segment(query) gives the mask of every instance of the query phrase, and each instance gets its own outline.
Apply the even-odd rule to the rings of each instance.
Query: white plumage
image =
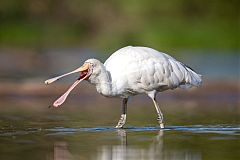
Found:
[[[113,87],[113,92],[124,97],[129,95],[124,95],[127,90],[138,93],[145,93],[153,90],[162,91],[169,89],[173,89],[177,87],[184,87],[199,86],[201,83],[201,76],[197,74],[192,70],[182,63],[176,60],[170,56],[164,53],[159,52],[153,49],[145,47],[133,47],[129,46],[121,49],[112,54],[106,61],[104,65],[109,72],[111,76]]]
[[[129,46],[118,50],[109,57],[103,65],[101,62],[95,59],[86,60],[83,66],[73,71],[62,76],[50,79],[44,82],[48,84],[66,75],[77,72],[81,72],[79,80],[69,89],[67,95],[66,93],[56,101],[54,106],[57,107],[63,103],[70,92],[78,83],[84,79],[95,85],[98,92],[103,95],[109,97],[119,97],[123,98],[123,112],[116,128],[122,128],[126,121],[126,110],[128,97],[137,94],[147,94],[153,101],[158,114],[158,120],[161,128],[163,128],[163,116],[156,101],[156,94],[165,90],[174,89],[178,87],[185,88],[189,88],[193,86],[200,86],[202,82],[201,75],[198,74],[189,67],[166,54],[147,47],[135,47]]]

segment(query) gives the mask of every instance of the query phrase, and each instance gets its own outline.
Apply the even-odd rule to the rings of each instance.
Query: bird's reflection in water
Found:
[[[116,130],[116,135],[119,140],[119,145],[100,145],[97,149],[97,153],[90,155],[86,156],[92,159],[103,160],[125,160],[129,159],[146,160],[146,159],[153,160],[158,159],[167,160],[171,159],[194,160],[202,160],[201,152],[194,151],[190,148],[173,148],[171,143],[164,143],[164,130],[159,130],[157,135],[153,139],[149,146],[136,144],[131,140],[132,136],[129,133],[129,143],[128,140],[128,130],[122,129],[118,129],[120,130]],[[54,145],[54,160],[70,160],[74,157],[74,153],[71,154],[69,151],[68,144],[65,142],[55,142]],[[77,155],[80,153],[76,153]]]
[[[116,160],[135,159],[162,159],[161,152],[162,154],[162,149],[163,145],[161,137],[163,136],[163,130],[160,130],[158,135],[155,137],[156,139],[151,145],[148,149],[133,146],[130,144],[128,145],[127,131],[123,129],[119,129],[118,131],[117,129],[117,135],[119,136],[120,140],[121,143],[119,145],[109,146],[103,146],[99,149],[97,157],[98,160]]]
[[[127,131],[123,129],[119,129],[121,130],[117,130],[117,134],[121,140],[121,141],[120,145],[106,146],[102,146],[98,151],[97,158],[94,159],[103,160],[117,160],[136,159],[140,160],[153,159],[151,160],[160,159],[166,160],[170,159],[197,160],[201,160],[202,158],[200,153],[198,152],[194,152],[190,150],[177,150],[165,149],[164,146],[163,139],[164,131],[162,130],[159,131],[157,136],[153,138],[155,139],[153,141],[148,147],[143,147],[135,146],[131,144],[128,144]]]
[[[54,143],[54,152],[53,159],[56,160],[70,160],[72,156],[71,155],[71,154],[68,149],[68,146],[66,142],[58,142]]]

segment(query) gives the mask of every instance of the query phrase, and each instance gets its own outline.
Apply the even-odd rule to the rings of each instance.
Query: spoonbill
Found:
[[[92,84],[95,85],[97,92],[106,97],[118,97],[122,98],[122,113],[118,122],[115,128],[122,128],[126,122],[127,114],[127,103],[129,97],[139,94],[146,94],[151,98],[156,109],[158,118],[157,118],[160,128],[164,128],[163,115],[157,102],[156,97],[157,93],[160,92],[171,89],[180,88],[189,88],[193,86],[199,87],[202,82],[201,75],[196,73],[192,68],[178,61],[169,55],[147,47],[139,47],[127,46],[116,51],[103,63],[96,59],[87,59],[82,66],[70,72],[57,77],[46,80],[44,84],[49,84],[65,76],[75,73],[80,73],[79,77],[65,93],[53,103],[54,108],[63,104],[69,94],[81,81],[86,80]]]

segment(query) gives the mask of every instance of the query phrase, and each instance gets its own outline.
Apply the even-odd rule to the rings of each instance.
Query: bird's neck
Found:
[[[101,65],[100,70],[101,70],[99,74],[94,78],[90,79],[90,83],[91,83],[96,86],[97,92],[98,92],[104,96],[110,97],[114,96],[112,94],[112,84],[111,77],[110,73],[106,70],[104,65]]]

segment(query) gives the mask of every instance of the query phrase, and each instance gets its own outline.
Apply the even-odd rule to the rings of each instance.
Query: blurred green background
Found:
[[[117,49],[127,45],[141,45],[155,48],[159,50],[166,51],[176,54],[179,50],[190,49],[203,49],[226,50],[237,51],[239,48],[239,9],[240,1],[236,0],[173,0],[169,1],[143,0],[126,0],[116,1],[106,0],[102,1],[96,0],[19,0],[1,0],[0,5],[0,48],[7,48],[12,47],[37,49],[56,47],[77,47],[92,48],[102,52],[102,53],[115,51]]]

